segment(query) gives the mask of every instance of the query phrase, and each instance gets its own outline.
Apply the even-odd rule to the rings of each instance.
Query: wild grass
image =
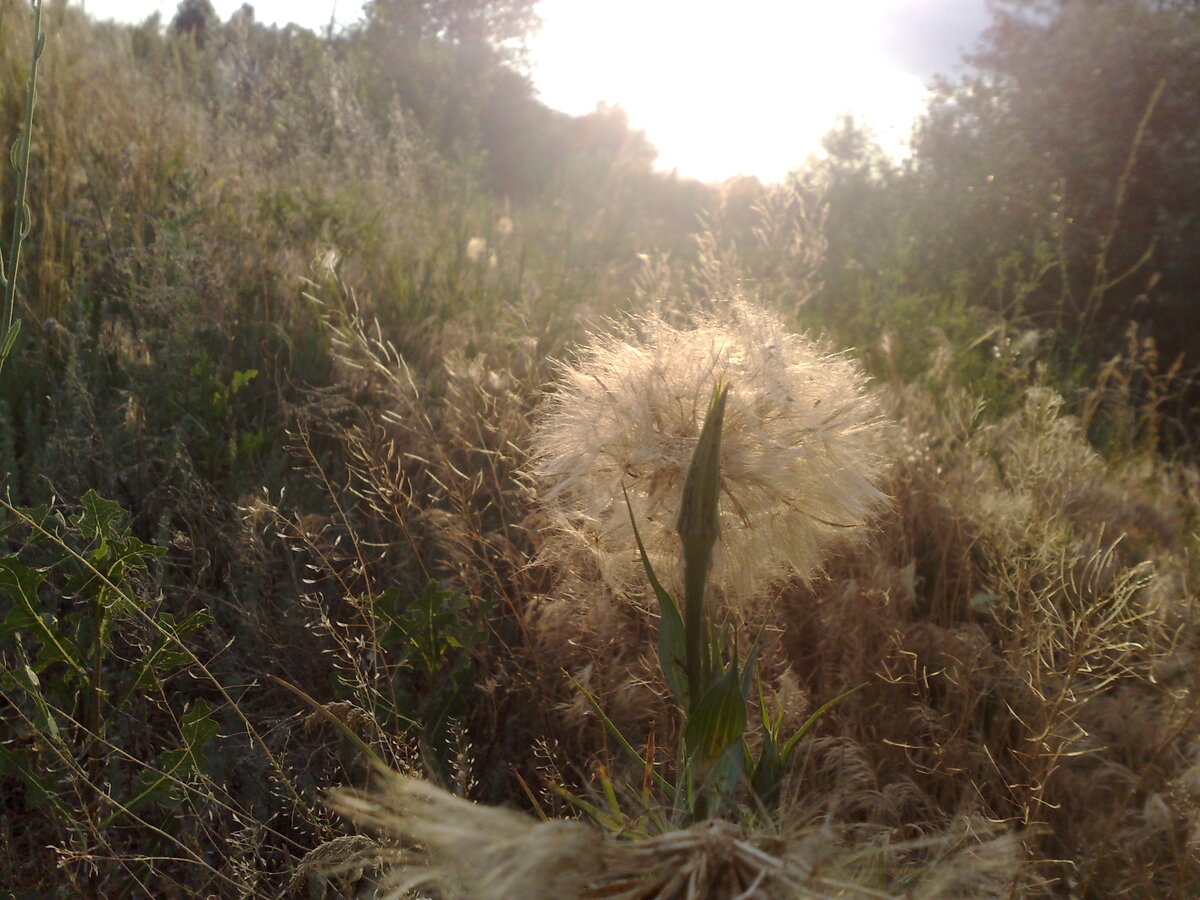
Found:
[[[353,35],[330,40],[233,21],[201,44],[154,27],[97,26],[73,6],[50,5],[28,173],[33,222],[17,281],[25,332],[0,376],[0,447],[6,496],[0,540],[0,880],[14,896],[335,897],[448,876],[469,896],[513,896],[513,848],[548,854],[539,895],[704,896],[1117,897],[1192,898],[1200,881],[1200,748],[1196,607],[1199,474],[1186,457],[1159,454],[1186,374],[1132,330],[1126,352],[1085,380],[1026,319],[983,313],[969,298],[898,287],[887,307],[836,312],[813,300],[826,277],[822,180],[816,171],[771,188],[690,189],[587,147],[554,171],[541,193],[498,194],[469,154],[451,160],[398,96],[389,101]],[[654,780],[674,776],[681,718],[657,660],[658,604],[637,575],[605,582],[594,562],[550,553],[559,537],[529,475],[557,376],[618,309],[658,317],[678,340],[733,292],[758,296],[784,340],[803,330],[851,351],[876,378],[859,401],[888,419],[880,488],[891,500],[862,541],[832,541],[815,577],[755,572],[769,589],[729,625],[743,647],[760,638],[761,704],[751,703],[745,743],[757,755],[769,726],[786,735],[808,727],[786,766],[778,816],[739,789],[724,824],[693,828],[674,819]],[[0,135],[8,145],[23,122],[32,19],[16,0],[0,0]],[[323,793],[347,786],[340,807],[388,833],[352,836]],[[363,746],[394,770],[372,788]],[[672,873],[704,865],[712,879],[671,882]],[[0,179],[0,208],[10,217],[17,188]],[[620,748],[596,707],[644,761]],[[461,824],[438,832],[440,810]]]

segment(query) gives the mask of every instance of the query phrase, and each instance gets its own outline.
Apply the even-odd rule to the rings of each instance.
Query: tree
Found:
[[[199,46],[203,47],[209,35],[220,25],[220,21],[210,0],[181,0],[170,26],[171,33],[177,37],[190,38]]]
[[[1200,324],[1200,182],[1195,177],[1200,158],[1200,16],[1196,3],[1179,0],[995,0],[992,24],[960,81],[942,81],[915,140],[915,175],[924,209],[920,264],[951,279],[969,270],[983,295],[1000,259],[1039,246],[1063,260],[1036,299],[1049,318],[1053,314],[1097,337],[1103,350],[1119,339],[1129,319],[1138,319],[1156,334],[1161,348],[1172,354],[1190,348]],[[1157,277],[1153,295],[1145,289]]]
[[[370,0],[366,7],[368,25],[389,29],[396,36],[411,40],[434,39],[452,44],[490,48],[510,62],[519,57],[524,40],[536,29],[540,21],[534,10],[537,0]]]

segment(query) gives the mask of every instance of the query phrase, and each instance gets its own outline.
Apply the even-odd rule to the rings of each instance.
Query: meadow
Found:
[[[779,185],[743,178],[712,186],[653,170],[653,147],[613,108],[574,118],[542,107],[505,42],[384,14],[458,6],[384,3],[358,29],[328,34],[260,26],[247,8],[221,23],[202,0],[187,0],[172,23],[102,24],[61,1],[46,6],[27,163],[22,162],[35,21],[24,0],[0,0],[0,143],[19,146],[0,176],[0,248],[20,327],[0,375],[0,899],[71,898],[427,898],[1193,898],[1200,894],[1200,508],[1193,317],[1200,14],[1186,2],[1052,3],[1052,27],[998,18],[975,82],[941,83],[908,163],[889,161],[851,120]],[[715,447],[724,486],[704,488],[704,446]],[[672,438],[611,452],[634,428]],[[697,699],[708,682],[727,690],[719,716]],[[27,171],[28,235],[16,200]],[[1015,90],[1025,77],[1066,92]],[[1096,59],[1118,84],[1089,81]]]

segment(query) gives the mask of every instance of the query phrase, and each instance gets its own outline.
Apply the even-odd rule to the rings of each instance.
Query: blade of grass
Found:
[[[796,733],[785,743],[781,751],[781,757],[785,762],[800,739],[807,734],[824,713],[859,691],[866,686],[866,681],[825,703],[813,713],[809,717]]]
[[[270,679],[293,693],[309,705],[347,738],[366,757],[376,766],[386,770],[389,768],[378,754],[347,726],[320,703],[298,687],[275,675],[268,675]]]
[[[654,772],[647,762],[632,746],[617,727],[604,712],[597,699],[585,688],[568,673],[566,673],[568,678],[581,692],[604,726],[627,754],[636,762],[644,768],[648,768],[652,773],[654,781],[667,796],[672,803],[675,799],[675,788],[660,775]]]

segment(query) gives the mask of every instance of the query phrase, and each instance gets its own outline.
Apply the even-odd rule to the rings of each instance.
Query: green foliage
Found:
[[[780,807],[781,793],[792,756],[800,742],[820,719],[827,712],[862,689],[863,685],[856,686],[818,707],[790,737],[785,738],[781,735],[784,713],[778,707],[772,715],[769,703],[763,692],[761,680],[756,678],[758,707],[762,720],[763,736],[762,749],[748,776],[750,785],[764,812],[769,816]]]
[[[177,417],[179,437],[188,448],[192,460],[207,479],[215,482],[228,480],[234,484],[243,484],[250,479],[249,470],[273,437],[278,439],[278,429],[265,424],[255,428],[257,422],[243,424],[246,418],[239,407],[238,395],[259,376],[258,369],[234,370],[227,376],[217,370],[216,363],[208,353],[202,350],[181,384],[173,386],[168,403]]]
[[[849,691],[818,709],[795,735],[781,739],[782,714],[771,715],[758,676],[758,647],[753,647],[743,665],[735,642],[712,628],[714,615],[706,601],[708,569],[719,528],[720,447],[728,385],[716,386],[685,478],[678,522],[684,566],[686,616],[680,616],[679,605],[662,585],[650,561],[630,509],[632,529],[647,580],[658,601],[660,614],[658,645],[659,665],[665,680],[682,709],[682,724],[676,756],[676,783],[668,786],[636,751],[590,693],[584,692],[590,705],[627,754],[655,778],[683,822],[717,816],[732,803],[738,786],[749,786],[760,809],[773,811],[778,804],[786,767],[797,744],[825,712],[858,690]],[[754,687],[765,737],[757,761],[744,740]],[[613,819],[614,812],[580,806],[605,821]]]
[[[200,610],[180,618],[158,608],[153,593],[153,566],[165,551],[134,536],[123,508],[90,490],[81,500],[81,511],[65,516],[59,507],[20,508],[6,504],[2,535],[16,551],[0,560],[0,599],[4,613],[0,629],[0,656],[5,662],[0,691],[7,705],[3,718],[17,740],[0,749],[0,773],[18,778],[26,790],[26,805],[54,812],[63,827],[73,827],[79,813],[71,784],[103,781],[119,791],[109,822],[155,802],[159,815],[180,805],[179,788],[208,770],[205,748],[218,731],[210,707],[201,700],[189,706],[179,720],[180,745],[160,751],[153,763],[133,774],[128,767],[129,750],[136,741],[137,720],[147,710],[143,695],[162,696],[165,682],[195,658],[183,649],[212,619]]]
[[[714,665],[718,657],[709,653],[709,625],[705,607],[707,580],[714,547],[720,531],[719,501],[721,492],[720,469],[721,440],[728,385],[716,385],[685,477],[676,528],[681,540],[684,571],[684,595],[685,655],[689,689],[688,698],[698,716],[702,710],[714,712],[719,723],[727,720],[721,698],[728,692],[720,691],[710,699],[716,685],[711,685]],[[648,568],[648,561],[643,556],[643,565]],[[700,753],[706,759],[710,754]]]
[[[179,724],[180,747],[159,752],[152,768],[142,769],[134,785],[135,795],[123,804],[124,808],[121,814],[133,813],[151,803],[170,810],[178,810],[184,803],[187,783],[211,768],[211,762],[206,753],[206,747],[218,735],[219,727],[212,717],[213,711],[205,700],[198,700],[183,712]]]
[[[401,40],[436,39],[450,44],[487,47],[499,53],[524,40],[539,25],[535,9],[537,0],[425,0],[415,3],[410,0],[371,0],[366,7],[368,24],[387,28],[394,38]]]
[[[477,683],[474,654],[490,637],[487,609],[473,609],[461,592],[442,589],[431,580],[424,591],[405,600],[403,591],[393,588],[376,597],[371,606],[381,625],[378,638],[379,648],[395,667],[391,700],[384,700],[377,689],[361,700],[374,706],[382,701],[390,706],[382,720],[389,728],[415,721],[429,763],[446,776],[453,752],[453,729],[464,721]]]
[[[827,158],[816,166],[826,182],[828,252],[820,274],[823,286],[802,317],[861,349],[875,374],[906,381],[952,357],[952,379],[985,396],[989,409],[1001,416],[1013,410],[1012,398],[1038,378],[1053,383],[1081,414],[1115,356],[1131,369],[1126,333],[1133,321],[1165,372],[1181,360],[1167,400],[1157,382],[1130,391],[1128,401],[1174,418],[1173,428],[1157,435],[1187,453],[1196,390],[1193,375],[1196,317],[1196,211],[1200,206],[1194,178],[1197,92],[1200,82],[1200,20],[1194,3],[1127,0],[1095,4],[1004,0],[993,5],[993,23],[958,75],[937,80],[932,101],[914,133],[912,158],[900,164],[887,159],[866,129],[846,118],[824,140]]]
[[[970,269],[979,280],[997,259],[1044,242],[1061,249],[1063,267],[1031,298],[1037,311],[1087,331],[1071,335],[1116,350],[1128,318],[1155,323],[1155,337],[1174,353],[1187,347],[1197,327],[1190,297],[1195,289],[1195,211],[1200,201],[1191,172],[1197,162],[1194,141],[1200,84],[1200,18],[1194,4],[1127,0],[1098,4],[1068,3],[1045,6],[1021,0],[997,4],[994,22],[960,82],[943,82],[915,143],[915,180],[924,196],[926,231],[921,263],[940,275]],[[1154,304],[1142,298],[1153,276]],[[1089,321],[1088,307],[1104,295]]]
[[[49,549],[49,558],[32,567],[21,562],[20,553],[0,559],[0,576],[13,604],[0,629],[2,634],[26,633],[41,641],[40,651],[34,655],[33,669],[39,673],[55,662],[65,663],[74,675],[82,676],[85,689],[98,696],[108,693],[97,683],[88,681],[84,647],[103,657],[109,650],[113,617],[127,617],[142,605],[131,580],[147,575],[149,561],[165,552],[132,536],[123,509],[90,490],[82,499],[83,511],[64,520],[61,513],[46,506],[33,509],[9,507],[10,517],[3,531],[7,533],[23,525],[30,533],[22,551],[28,554]],[[61,622],[45,608],[41,596],[42,585],[52,577],[56,590],[72,607]]]

